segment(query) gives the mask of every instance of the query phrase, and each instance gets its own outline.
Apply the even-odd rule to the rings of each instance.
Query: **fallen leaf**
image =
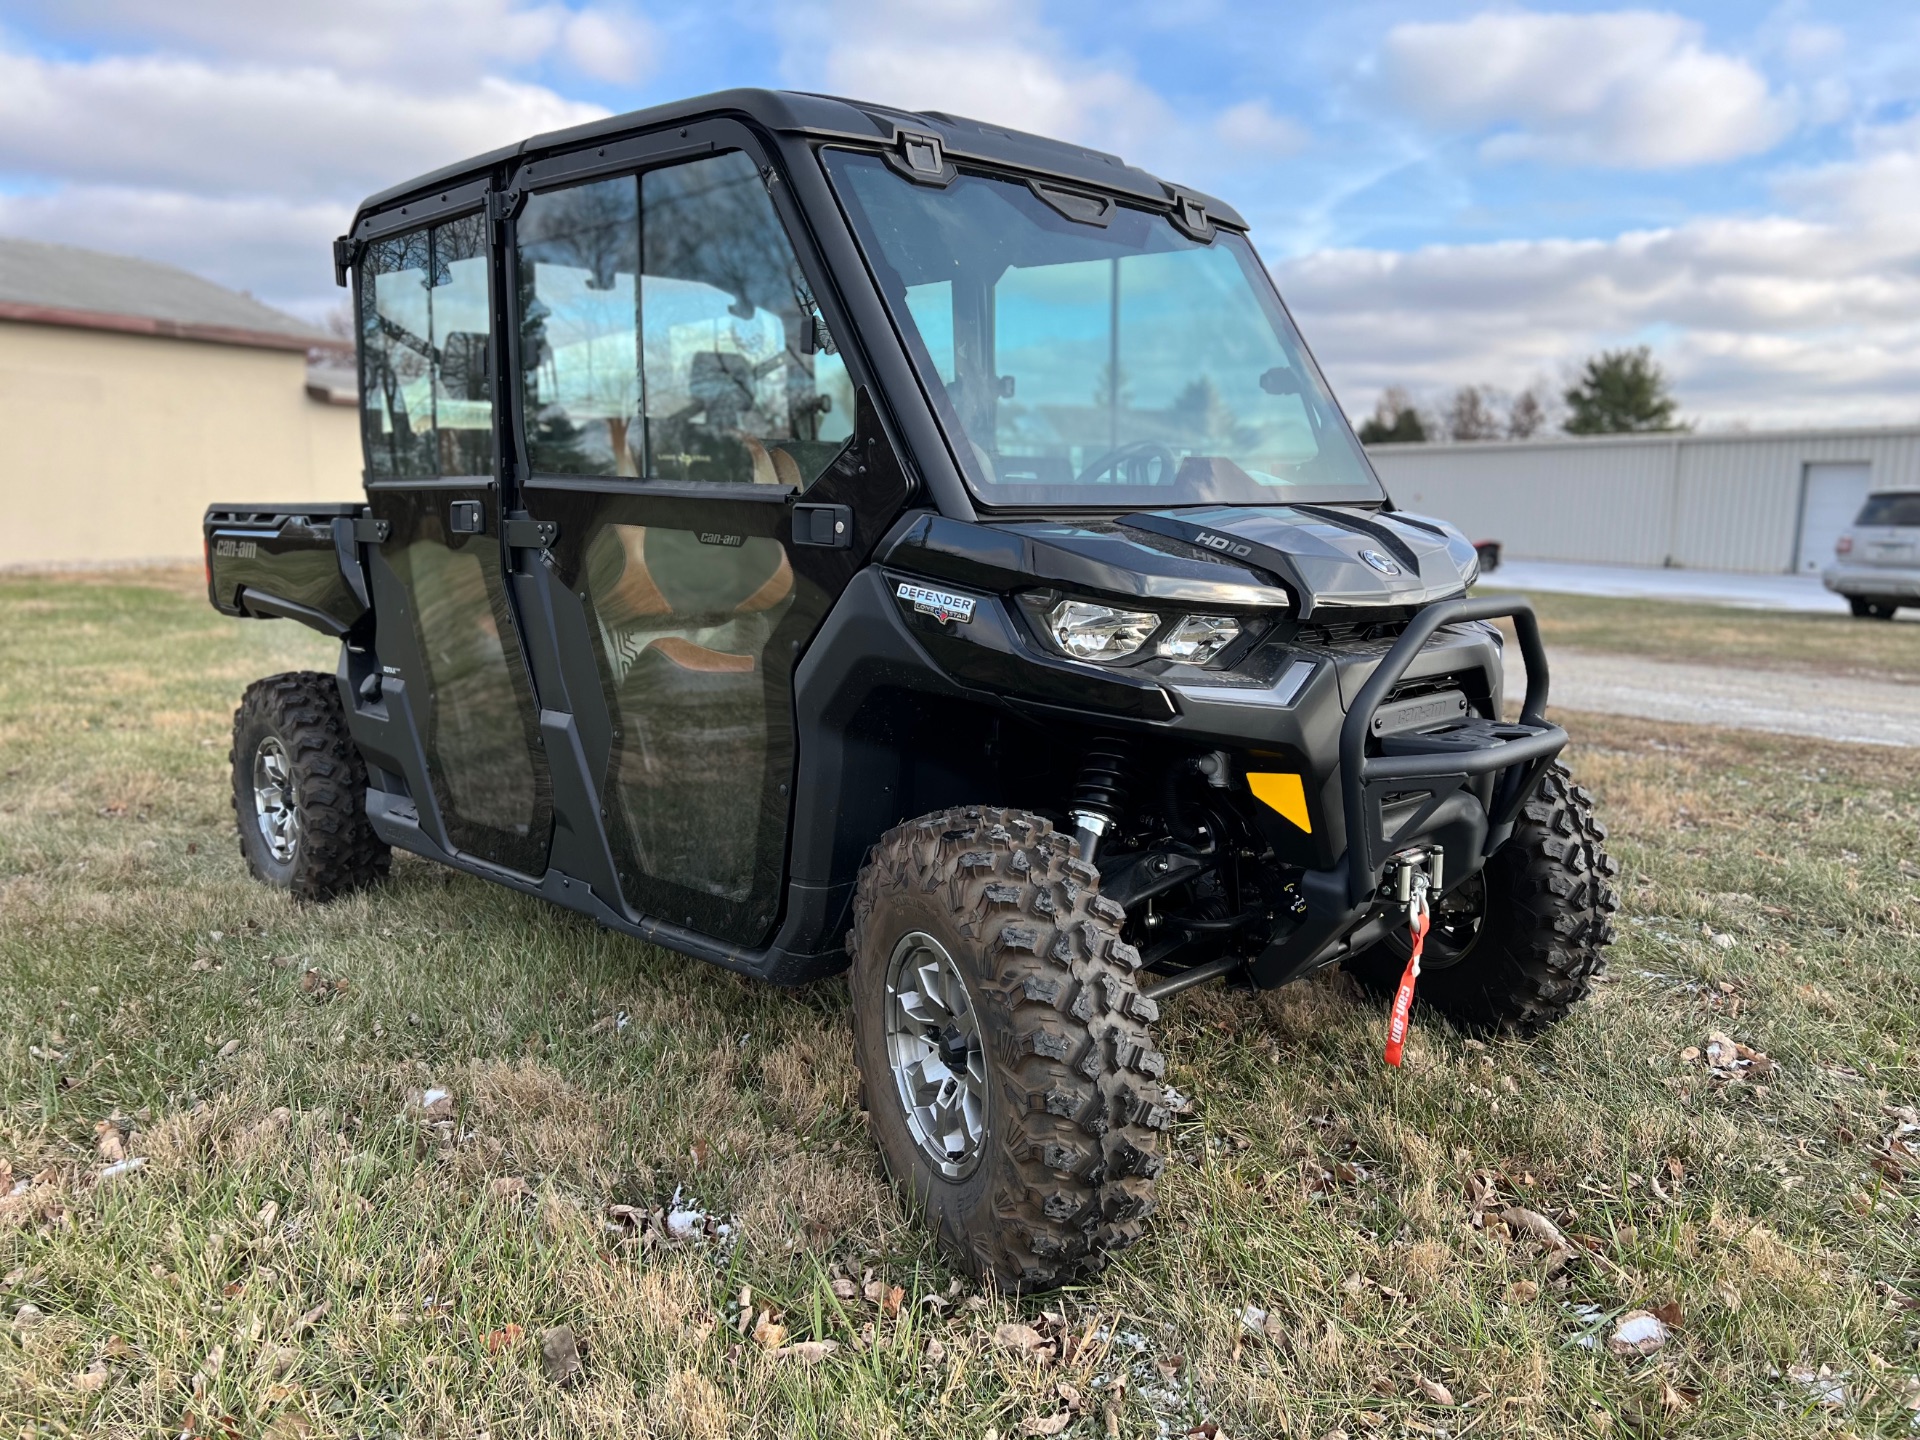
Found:
[[[1063,1410],[1055,1415],[1042,1417],[1036,1416],[1027,1418],[1022,1424],[1022,1433],[1031,1436],[1052,1436],[1060,1434],[1071,1422],[1072,1414],[1071,1410]]]
[[[1678,1414],[1690,1409],[1696,1396],[1692,1393],[1680,1390],[1663,1379],[1659,1388],[1659,1402],[1663,1409],[1672,1414]]]
[[[83,1393],[93,1393],[104,1387],[110,1377],[110,1372],[103,1362],[96,1360],[86,1369],[72,1376],[72,1384],[74,1389]]]
[[[773,1359],[791,1359],[806,1364],[817,1363],[839,1348],[839,1342],[830,1339],[822,1340],[811,1340],[778,1346],[769,1351]]]
[[[858,1288],[852,1280],[842,1277],[836,1277],[830,1281],[830,1291],[838,1299],[844,1301],[852,1301],[858,1296],[859,1292]]]
[[[1538,1297],[1539,1287],[1536,1282],[1529,1280],[1518,1280],[1509,1285],[1505,1292],[1505,1299],[1512,1304],[1529,1304]]]
[[[549,1380],[558,1385],[569,1384],[581,1374],[583,1368],[576,1337],[571,1327],[561,1326],[545,1331],[540,1339],[543,1371]]]
[[[95,1179],[102,1182],[114,1180],[135,1173],[144,1167],[147,1161],[145,1156],[134,1156],[106,1166],[96,1173]]]
[[[934,1363],[938,1363],[944,1360],[946,1353],[945,1347],[936,1336],[929,1336],[926,1341],[923,1353],[927,1360]]]
[[[788,1340],[788,1329],[767,1310],[761,1310],[753,1329],[753,1337],[761,1346],[770,1350],[778,1349],[786,1345]]]
[[[453,1119],[453,1099],[450,1092],[444,1088],[430,1087],[423,1092],[421,1100],[421,1114],[427,1121],[434,1122]]]
[[[1536,1211],[1518,1206],[1511,1206],[1503,1210],[1500,1217],[1509,1227],[1527,1233],[1551,1249],[1568,1254],[1572,1253],[1573,1247],[1564,1234],[1550,1219]]]
[[[310,967],[303,973],[300,984],[302,991],[318,1002],[325,1002],[347,991],[349,987],[346,979],[324,975],[318,968]]]
[[[523,1327],[517,1324],[510,1323],[501,1329],[489,1332],[486,1338],[486,1344],[489,1354],[497,1355],[514,1346],[523,1338],[525,1332]]]
[[[323,1300],[302,1315],[296,1323],[295,1330],[297,1334],[313,1327],[330,1312],[331,1304],[330,1300]]]
[[[1637,1308],[1621,1316],[1612,1335],[1608,1338],[1607,1347],[1615,1355],[1626,1357],[1650,1355],[1661,1348],[1666,1342],[1668,1332],[1665,1324],[1652,1312]]]
[[[1037,1355],[1051,1353],[1053,1342],[1028,1325],[1016,1322],[1004,1322],[997,1326],[993,1336],[993,1344],[1001,1348],[1011,1350],[1023,1355]]]
[[[1669,1301],[1661,1305],[1653,1307],[1651,1313],[1669,1329],[1677,1329],[1683,1327],[1684,1319],[1683,1311],[1677,1301]]]
[[[1430,1380],[1422,1376],[1416,1376],[1416,1384],[1421,1393],[1432,1403],[1445,1407],[1453,1407],[1456,1402],[1450,1390],[1442,1383]]]
[[[231,1039],[220,1046],[216,1054],[216,1059],[224,1059],[229,1058],[238,1053],[242,1046],[242,1042],[238,1039]]]
[[[531,1188],[526,1180],[519,1176],[502,1176],[493,1178],[489,1183],[489,1193],[494,1199],[509,1200],[531,1194]]]
[[[110,1118],[95,1123],[97,1157],[105,1164],[118,1163],[126,1158],[125,1134],[117,1122]]]

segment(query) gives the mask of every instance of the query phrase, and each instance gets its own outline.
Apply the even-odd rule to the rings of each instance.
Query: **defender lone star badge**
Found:
[[[911,602],[916,612],[932,615],[940,621],[957,620],[963,623],[971,623],[976,602],[972,598],[902,582],[896,590],[897,598]]]
[[[1404,573],[1401,566],[1387,556],[1376,550],[1367,549],[1360,552],[1361,558],[1372,567],[1386,576],[1398,576]]]

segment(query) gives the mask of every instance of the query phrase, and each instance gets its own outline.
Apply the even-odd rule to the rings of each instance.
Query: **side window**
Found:
[[[852,386],[754,162],[739,151],[719,156],[531,197],[517,224],[523,397],[529,458],[536,472],[804,487],[820,474],[852,431]]]
[[[638,286],[640,231],[637,182],[629,176],[530,197],[517,225],[522,383],[527,453],[533,471],[543,473],[639,476],[644,436],[640,426],[639,307]]]
[[[361,343],[363,423],[370,472],[378,478],[490,475],[492,407],[488,353],[489,313],[484,221],[478,215],[371,243],[361,261]]]

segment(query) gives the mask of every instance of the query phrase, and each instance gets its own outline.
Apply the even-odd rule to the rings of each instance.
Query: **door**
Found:
[[[529,519],[554,528],[544,561],[583,608],[613,737],[599,800],[624,899],[630,909],[740,945],[761,944],[779,913],[794,762],[793,673],[796,657],[883,528],[847,491],[860,468],[848,462],[857,395],[773,197],[772,172],[750,133],[730,122],[708,122],[632,148],[615,169],[594,151],[570,172],[565,157],[515,179],[513,336],[521,448],[519,491]],[[818,545],[794,542],[795,501],[835,504]]]
[[[1834,560],[1834,545],[1840,536],[1850,530],[1871,488],[1871,468],[1868,462],[1819,462],[1805,465],[1799,542],[1796,569],[1799,574],[1817,574]]]
[[[491,359],[492,267],[485,217],[477,213],[370,241],[357,264],[368,497],[374,518],[387,529],[373,559],[379,654],[397,674],[421,741],[426,775],[407,776],[425,830],[446,847],[531,876],[543,871],[552,827],[549,788],[531,688],[503,581]]]

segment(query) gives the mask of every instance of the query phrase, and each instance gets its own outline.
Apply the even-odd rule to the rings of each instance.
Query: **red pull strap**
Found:
[[[1416,906],[1410,921],[1411,954],[1398,986],[1390,1015],[1384,1059],[1388,1065],[1396,1067],[1401,1065],[1416,983],[1419,976],[1424,940],[1430,921],[1427,906],[1423,903]]]

